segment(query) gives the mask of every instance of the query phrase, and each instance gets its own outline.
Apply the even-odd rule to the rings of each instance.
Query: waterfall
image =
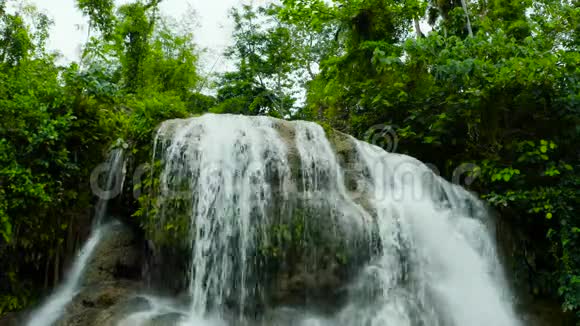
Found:
[[[154,159],[160,162],[159,188],[155,194],[154,212],[158,229],[187,229],[187,244],[190,249],[189,294],[191,301],[188,316],[182,320],[182,325],[258,325],[260,310],[268,305],[263,275],[267,266],[263,255],[278,241],[298,241],[308,248],[304,252],[303,269],[310,270],[317,268],[321,255],[314,243],[336,242],[336,246],[362,262],[360,266],[351,269],[345,302],[341,308],[330,314],[321,315],[312,307],[284,310],[288,323],[278,322],[264,325],[415,326],[519,326],[520,322],[514,313],[512,300],[495,247],[493,231],[484,205],[469,192],[438,177],[422,163],[408,156],[389,153],[369,144],[345,136],[339,145],[317,124],[299,121],[291,122],[270,118],[207,114],[197,118],[167,121],[161,126],[155,139]],[[290,225],[298,220],[303,239],[297,239],[291,231],[276,229],[279,225]],[[342,162],[337,155],[337,146],[351,146],[351,162]],[[179,224],[182,217],[188,221],[188,225]]]
[[[113,149],[107,160],[102,166],[106,173],[106,187],[104,191],[97,190],[97,194],[99,199],[96,205],[91,234],[79,252],[70,269],[65,276],[63,283],[55,289],[54,293],[50,295],[40,307],[32,313],[27,326],[51,326],[61,317],[65,309],[80,289],[81,283],[85,268],[95,250],[111,225],[111,223],[103,223],[107,213],[107,204],[109,199],[113,198],[115,193],[120,193],[112,190],[113,187],[117,188],[122,187],[124,175],[124,166],[123,153],[122,149]]]
[[[399,326],[426,325],[438,326],[453,325],[465,325],[482,326],[486,325],[509,326],[520,325],[513,312],[509,293],[489,230],[485,224],[487,216],[482,203],[457,185],[453,185],[436,176],[421,162],[406,156],[386,153],[379,148],[363,142],[355,141],[359,155],[370,172],[368,182],[373,194],[371,202],[377,216],[377,224],[383,252],[375,258],[364,269],[356,287],[379,289],[378,297],[372,302],[353,302],[342,312],[337,325],[395,325]]]
[[[157,148],[161,151],[164,164],[160,180],[162,187],[160,196],[163,203],[167,203],[185,198],[190,207],[184,212],[190,215],[190,238],[192,242],[190,281],[191,309],[191,319],[202,317],[208,311],[223,308],[228,300],[237,302],[241,310],[239,317],[243,319],[247,297],[256,295],[257,285],[254,278],[258,262],[254,259],[259,243],[265,242],[265,233],[269,222],[267,208],[273,197],[269,182],[276,178],[283,188],[286,183],[289,169],[285,144],[278,136],[271,119],[227,116],[219,117],[207,115],[197,119],[165,123],[159,131]],[[163,221],[176,214],[171,205],[161,204],[159,218]],[[184,189],[168,189],[176,185],[184,185]]]
[[[100,227],[107,215],[108,201],[121,193],[125,178],[125,163],[124,152],[122,148],[116,148],[111,150],[106,161],[94,170],[97,172],[106,172],[105,185],[105,189],[94,187],[93,190],[99,199],[96,204],[93,222],[93,228]],[[94,180],[96,185],[98,184],[97,180]]]

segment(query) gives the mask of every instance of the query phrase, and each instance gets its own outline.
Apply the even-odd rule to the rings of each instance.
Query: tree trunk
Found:
[[[473,33],[470,21],[469,14],[466,2],[466,0],[461,0],[461,2],[463,9],[465,13],[466,18],[466,22],[468,31],[470,37],[473,37]]]
[[[54,266],[53,287],[56,287],[58,284],[60,277],[59,273],[60,257],[60,245],[57,243],[55,250]]]
[[[415,29],[417,35],[417,39],[423,38],[424,36],[424,35],[421,30],[420,25],[418,18],[413,18]]]
[[[46,290],[48,289],[49,279],[49,273],[50,261],[51,261],[50,257],[47,257],[46,259],[44,275],[44,289]]]

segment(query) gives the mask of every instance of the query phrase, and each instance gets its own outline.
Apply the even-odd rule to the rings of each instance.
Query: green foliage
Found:
[[[169,248],[174,248],[188,249],[191,245],[188,235],[190,231],[191,223],[190,217],[191,201],[190,202],[191,190],[187,185],[182,185],[178,188],[174,188],[165,196],[160,195],[161,191],[160,186],[161,161],[156,159],[153,164],[153,168],[149,167],[146,174],[140,184],[135,185],[141,193],[138,199],[139,203],[139,207],[132,216],[138,218],[140,223],[148,237],[158,245]],[[164,213],[162,217],[158,213],[162,210]]]
[[[178,27],[166,20],[160,20],[158,27],[151,39],[150,53],[145,61],[144,70],[148,80],[150,90],[157,90],[161,92],[171,92],[179,96],[184,100],[196,89],[200,78],[197,73],[197,50],[193,42],[193,35],[186,31],[180,33]]]
[[[211,111],[217,113],[237,113],[253,115],[265,114],[280,117],[289,117],[297,111],[296,103],[298,99],[297,87],[304,84],[308,76],[314,77],[312,69],[318,58],[327,55],[333,48],[322,41],[330,38],[328,31],[323,31],[319,34],[307,29],[302,25],[292,25],[279,20],[276,16],[279,8],[273,5],[255,8],[247,4],[238,9],[233,9],[230,14],[235,24],[233,36],[234,44],[226,50],[225,56],[236,64],[236,69],[221,75],[217,84],[217,95],[218,105]]]
[[[148,17],[146,11],[146,6],[138,2],[128,4],[119,7],[119,22],[116,26],[115,34],[116,48],[120,52],[119,56],[122,69],[123,82],[128,92],[134,93],[141,89],[145,86],[145,78],[144,73],[146,66],[146,60],[149,55],[151,45],[149,41],[153,32],[153,20]]]
[[[4,2],[0,1],[0,154],[0,279],[0,313],[22,309],[33,303],[41,292],[59,278],[68,254],[75,245],[75,234],[80,226],[90,223],[86,212],[93,200],[89,185],[91,171],[99,163],[115,139],[124,138],[131,144],[134,159],[147,162],[151,156],[151,143],[155,127],[166,119],[179,118],[206,111],[214,102],[213,98],[195,92],[201,79],[197,73],[197,53],[190,34],[167,19],[155,17],[156,2],[145,4],[139,2],[126,4],[116,10],[110,1],[78,0],[78,7],[91,19],[91,23],[100,33],[91,37],[85,48],[82,62],[60,67],[55,61],[55,55],[46,51],[44,47],[51,21],[32,7],[22,7],[13,14],[4,13]]]
[[[96,27],[103,33],[108,36],[110,35],[112,27],[114,23],[115,18],[113,14],[114,6],[114,0],[76,0],[77,6],[84,14],[90,18],[92,24]]]
[[[142,145],[150,145],[155,129],[163,121],[174,118],[184,118],[190,115],[185,103],[177,96],[165,93],[161,93],[154,97],[128,97],[126,105],[132,108],[132,113],[129,118],[128,127],[128,138],[138,142]]]
[[[60,78],[63,71],[55,65],[53,56],[42,52],[49,25],[45,16],[38,14],[31,8],[25,8],[25,11],[1,17],[10,23],[0,26],[0,34],[5,35],[19,35],[10,42],[2,42],[0,50],[3,54],[0,67],[0,111],[3,118],[0,122],[0,233],[0,258],[3,267],[0,273],[0,313],[21,308],[29,303],[40,287],[32,287],[32,280],[20,277],[34,270],[42,270],[41,266],[58,256],[66,232],[59,226],[67,221],[61,216],[67,209],[75,205],[88,205],[87,197],[80,195],[85,185],[79,180],[88,180],[88,168],[98,156],[90,158],[91,150],[87,151],[85,145],[97,150],[100,146],[89,132],[95,129],[88,127],[91,122],[82,106],[75,106],[75,94],[67,91]],[[78,160],[83,160],[86,166],[81,165]],[[39,272],[41,281],[44,274]]]

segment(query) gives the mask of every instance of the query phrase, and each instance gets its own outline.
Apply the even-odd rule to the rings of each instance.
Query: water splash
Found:
[[[184,320],[187,313],[180,304],[172,300],[164,299],[152,296],[140,296],[135,299],[142,299],[146,301],[149,309],[131,314],[127,316],[118,322],[117,325],[122,326],[141,326],[154,324],[155,325],[159,325],[170,324],[174,325],[179,322]],[[200,326],[205,324],[198,323],[193,325]],[[168,320],[167,324],[163,322],[164,318]],[[212,325],[206,324],[208,326],[222,326],[220,325]]]

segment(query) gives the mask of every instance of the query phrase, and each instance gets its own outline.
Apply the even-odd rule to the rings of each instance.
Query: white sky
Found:
[[[221,53],[230,42],[230,37],[233,27],[232,21],[227,15],[230,8],[242,2],[239,0],[163,0],[160,5],[160,9],[163,14],[168,15],[180,20],[190,14],[192,8],[197,14],[196,19],[199,25],[195,30],[195,41],[201,47],[207,49],[207,53],[202,56],[201,61],[202,65],[207,70],[215,65],[215,71],[222,71],[227,68],[227,64],[221,57]],[[75,6],[75,0],[28,0],[50,16],[54,21],[48,44],[49,48],[60,52],[66,61],[78,61],[80,54],[80,46],[87,38],[87,20]],[[117,4],[133,2],[129,0],[116,0]],[[263,0],[255,0],[255,2],[266,2]]]

